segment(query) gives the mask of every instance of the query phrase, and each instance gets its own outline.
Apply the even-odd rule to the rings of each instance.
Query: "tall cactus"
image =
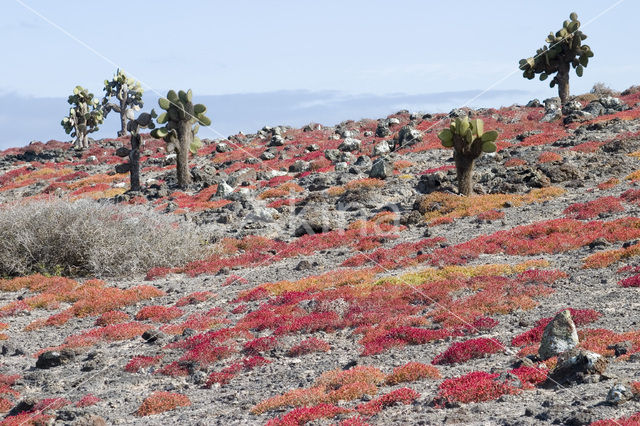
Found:
[[[116,155],[129,158],[129,162],[117,165],[115,169],[117,173],[130,173],[130,191],[140,191],[140,168],[139,164],[140,156],[141,137],[139,133],[139,128],[146,128],[153,129],[156,127],[152,120],[158,116],[152,108],[151,113],[143,113],[136,119],[131,119],[127,125],[127,130],[131,132],[130,140],[131,148],[123,147],[116,150]]]
[[[188,156],[189,152],[196,154],[202,143],[196,135],[199,129],[199,125],[210,126],[211,120],[204,115],[206,108],[203,104],[192,104],[192,90],[185,92],[181,90],[177,93],[171,89],[165,98],[160,98],[158,102],[161,108],[166,111],[158,116],[157,123],[166,126],[157,128],[151,132],[152,137],[164,139],[167,144],[167,151],[171,153],[175,152],[177,156],[177,174],[178,184],[182,189],[192,182],[188,164]]]
[[[570,16],[570,20],[565,20],[562,29],[555,33],[551,32],[545,41],[549,44],[537,50],[535,57],[519,60],[519,67],[523,72],[523,77],[533,79],[537,73],[541,81],[546,80],[549,75],[556,73],[550,83],[550,87],[558,86],[558,92],[562,106],[569,100],[569,77],[570,67],[574,68],[580,78],[583,74],[584,68],[588,65],[589,59],[595,55],[588,45],[581,43],[588,37],[579,30],[580,26],[577,15],[574,11]]]
[[[94,98],[94,95],[80,86],[76,86],[73,91],[73,95],[68,97],[68,102],[71,106],[69,111],[69,115],[62,119],[61,123],[66,133],[76,138],[74,142],[76,148],[83,149],[89,147],[88,135],[99,130],[98,125],[102,124],[104,120],[104,116],[99,104],[98,99]]]
[[[105,95],[102,101],[105,117],[112,110],[120,114],[121,126],[121,130],[117,132],[119,137],[127,135],[127,110],[132,109],[136,111],[143,107],[142,94],[143,96],[143,90],[139,82],[127,76],[124,71],[118,69],[115,76],[111,81],[107,80],[104,81],[104,87]],[[114,97],[116,98],[117,103],[110,103],[108,99]]]
[[[484,124],[481,119],[477,119],[469,121],[467,116],[461,118],[457,118],[450,123],[450,128],[443,130],[437,135],[444,147],[452,147],[454,150],[454,156],[457,174],[458,188],[460,194],[467,196],[473,194],[472,181],[472,176],[475,160],[484,152],[491,153],[497,150],[495,142],[498,136],[498,132],[494,130],[492,131],[484,132]]]

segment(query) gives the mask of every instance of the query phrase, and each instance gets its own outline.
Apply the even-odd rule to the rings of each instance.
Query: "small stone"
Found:
[[[615,383],[609,391],[606,398],[606,403],[613,405],[620,405],[624,403],[633,398],[633,393],[628,383]]]
[[[296,265],[295,270],[297,271],[308,270],[312,269],[312,266],[310,262],[306,260],[302,260]]]
[[[159,340],[162,340],[165,336],[165,334],[160,331],[156,329],[152,329],[144,332],[141,337],[148,343],[153,343]]]
[[[66,363],[74,358],[75,354],[71,351],[67,350],[63,350],[61,351],[47,351],[41,354],[38,358],[36,362],[36,368],[47,369],[59,366]]]

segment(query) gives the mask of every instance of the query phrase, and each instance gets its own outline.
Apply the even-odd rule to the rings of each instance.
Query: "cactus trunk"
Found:
[[[458,191],[460,195],[468,196],[473,194],[473,182],[472,177],[475,160],[472,156],[455,153],[455,162],[457,175],[458,187]]]
[[[179,121],[178,134],[179,146],[177,154],[177,178],[179,187],[184,188],[188,186],[191,182],[191,177],[188,165],[188,158],[190,145],[193,141],[193,135],[192,124],[188,121]]]
[[[140,135],[136,134],[131,134],[131,150],[129,154],[130,174],[130,191],[141,191],[140,180],[140,170],[139,166],[140,154]]]
[[[560,99],[562,107],[568,102],[570,94],[569,83],[569,78],[570,64],[567,62],[562,64],[559,68],[557,74],[558,88],[558,92]]]
[[[127,129],[126,131],[127,123],[126,110],[127,106],[126,102],[126,98],[123,98],[120,102],[120,112],[121,130],[117,132],[118,137],[122,137],[127,135]]]

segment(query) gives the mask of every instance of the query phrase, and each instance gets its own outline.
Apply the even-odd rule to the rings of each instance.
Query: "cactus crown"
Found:
[[[141,86],[141,83],[127,76],[123,70],[118,69],[115,76],[111,81],[107,80],[104,81],[104,85],[105,97],[103,101],[106,104],[108,97],[117,97],[120,101],[123,96],[128,96],[127,100],[127,104],[134,105],[141,107],[143,106],[142,97],[144,91]]]
[[[580,26],[580,22],[577,18],[577,14],[574,12],[570,14],[569,20],[565,20],[563,24],[563,28],[555,33],[551,32],[545,41],[549,44],[537,50],[535,57],[519,60],[519,67],[523,72],[523,77],[529,79],[533,79],[537,73],[541,81],[546,80],[550,74],[556,73],[563,64],[569,64],[575,69],[577,76],[582,76],[584,69],[588,64],[589,60],[594,54],[590,47],[582,42],[588,37],[579,30]],[[550,82],[550,87],[554,87],[559,82],[556,75]]]
[[[484,130],[484,122],[480,119],[469,120],[466,116],[451,121],[449,129],[443,130],[437,135],[444,147],[454,147],[454,149],[464,151],[471,151],[472,145],[481,146],[481,151],[489,153],[497,151],[495,142],[498,136],[498,132],[494,130],[486,132]]]
[[[99,106],[99,102],[92,93],[80,86],[76,86],[73,91],[73,95],[68,97],[68,102],[71,106],[68,116],[62,119],[61,124],[67,134],[71,134],[72,137],[77,137],[79,132],[88,133],[99,130],[97,126],[104,121],[104,116],[102,111]]]
[[[167,94],[167,98],[160,98],[158,102],[160,107],[165,111],[158,116],[157,121],[158,124],[164,124],[164,127],[160,127],[152,131],[151,135],[156,138],[160,138],[164,140],[168,143],[168,151],[171,152],[178,149],[178,130],[180,123],[186,122],[190,124],[197,124],[193,129],[194,138],[189,149],[194,155],[202,145],[201,140],[195,135],[199,129],[199,125],[210,126],[211,120],[205,116],[206,108],[203,104],[193,104],[192,99],[192,90],[185,92],[181,90],[177,93],[171,89]]]

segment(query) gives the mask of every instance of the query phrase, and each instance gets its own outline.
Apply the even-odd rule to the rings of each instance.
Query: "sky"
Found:
[[[30,140],[70,140],[59,124],[69,107],[65,100],[77,84],[102,97],[102,83],[120,68],[144,84],[146,108],[157,107],[157,98],[170,89],[193,89],[195,100],[207,104],[213,128],[201,130],[201,137],[222,137],[242,131],[250,134],[265,125],[319,123],[331,125],[346,119],[378,118],[402,109],[437,113],[465,105],[495,107],[558,95],[546,82],[524,80],[518,70],[518,60],[535,54],[549,32],[558,30],[571,11],[577,12],[588,42],[595,54],[581,79],[573,74],[570,81],[572,93],[587,93],[597,81],[619,90],[639,83],[640,57],[630,54],[638,51],[640,3],[632,0],[531,1],[498,1],[352,0],[268,0],[200,1],[130,0],[92,1],[4,0],[0,24],[4,63],[0,76],[0,149],[27,144]],[[115,136],[118,118],[110,115],[96,138]]]

